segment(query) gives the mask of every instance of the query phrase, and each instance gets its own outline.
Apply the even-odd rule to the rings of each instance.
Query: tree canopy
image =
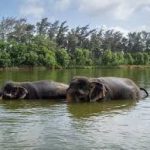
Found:
[[[9,17],[10,18],[2,18],[0,22],[0,67],[25,66],[43,66],[51,68],[55,67],[62,68],[66,68],[74,66],[82,66],[105,65],[116,65],[127,64],[146,65],[150,64],[150,32],[145,31],[137,32],[131,32],[125,35],[119,31],[111,30],[97,29],[90,29],[89,25],[82,26],[78,26],[74,28],[71,28],[68,26],[66,21],[61,22],[57,20],[53,22],[49,22],[48,18],[43,18],[35,24],[36,25],[28,23],[26,19],[22,18],[18,19]]]

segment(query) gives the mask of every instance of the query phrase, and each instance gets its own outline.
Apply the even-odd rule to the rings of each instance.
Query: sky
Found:
[[[128,32],[139,31],[143,30],[150,31],[150,0],[0,0],[0,15],[2,20],[2,17],[7,17],[26,18],[28,22],[35,24],[38,20],[39,22],[41,18],[47,17],[51,23],[52,22],[56,21],[54,20],[67,21],[68,26],[72,27],[83,26],[89,24],[90,28],[100,28],[113,29],[118,30],[125,33]]]

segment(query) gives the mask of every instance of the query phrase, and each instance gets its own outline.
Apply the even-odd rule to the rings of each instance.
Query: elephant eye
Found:
[[[84,86],[79,86],[79,88],[78,89],[83,91],[87,91],[88,89],[88,87]]]
[[[17,89],[18,88],[13,88],[11,91],[11,93],[16,93]]]
[[[7,92],[8,94],[12,92],[10,90],[6,90],[6,94]]]
[[[90,86],[90,88],[91,90],[94,86],[92,83]]]
[[[70,86],[70,88],[76,88],[78,86],[74,83],[71,83]]]
[[[5,93],[9,93],[7,94],[11,93],[11,90],[6,88],[5,90],[4,88]]]

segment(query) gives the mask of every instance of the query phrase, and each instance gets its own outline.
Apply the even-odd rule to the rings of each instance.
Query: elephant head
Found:
[[[88,101],[92,102],[97,101],[103,99],[105,99],[108,89],[106,86],[97,79],[88,78],[84,77],[75,77],[75,79],[74,77],[70,83],[69,88],[67,90],[67,101],[73,101],[77,102],[82,101]]]
[[[3,87],[1,92],[2,98],[3,99],[24,99],[28,93],[27,89],[26,89],[22,86],[17,83],[13,82],[7,82]]]

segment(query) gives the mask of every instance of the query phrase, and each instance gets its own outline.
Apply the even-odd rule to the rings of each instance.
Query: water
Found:
[[[97,103],[74,103],[70,104],[60,101],[60,102],[52,100],[40,100],[34,101],[29,100],[7,101],[0,101],[0,150],[66,150],[102,150],[100,149],[109,150],[146,150],[150,148],[150,97],[138,102],[127,100],[113,101]],[[31,81],[45,79],[49,79],[61,82],[68,83],[71,78],[76,75],[83,75],[96,77],[103,76],[113,76],[128,77],[134,80],[139,85],[147,89],[150,94],[150,69],[143,69],[139,68],[137,69],[93,69],[63,70],[52,71],[34,70],[28,71],[24,70],[20,71],[4,71],[0,72],[0,84],[4,84],[4,80],[27,81]]]

